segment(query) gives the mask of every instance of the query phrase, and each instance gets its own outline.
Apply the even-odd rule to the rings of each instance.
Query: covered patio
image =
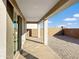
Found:
[[[0,24],[1,31],[0,36],[1,34],[0,45],[1,47],[0,52],[1,50],[0,54],[0,58],[3,59],[79,59],[79,41],[78,41],[79,39],[73,38],[69,36],[63,35],[63,29],[62,28],[58,28],[51,30],[52,29],[48,29],[48,18],[51,16],[53,16],[61,11],[62,11],[67,8],[76,3],[79,2],[79,0],[0,0],[0,12],[1,18],[0,22],[1,26]],[[66,34],[71,33],[68,35],[71,35],[73,31],[73,30],[71,31],[67,29],[65,30],[64,31]],[[78,30],[79,32],[79,29],[75,31],[77,34],[78,35],[79,35]],[[56,34],[61,31],[62,32],[57,35],[53,35]],[[5,17],[4,15],[5,13]],[[50,30],[50,34],[49,32]]]

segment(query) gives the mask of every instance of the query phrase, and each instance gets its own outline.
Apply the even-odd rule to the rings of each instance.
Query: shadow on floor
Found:
[[[53,35],[52,36],[59,39],[59,40],[63,40],[69,42],[76,44],[78,44],[79,46],[79,39],[74,38],[69,36],[67,36],[64,34],[64,30],[62,30]]]
[[[78,44],[79,46],[79,39],[78,39],[71,37],[64,35],[54,35],[54,37],[59,39],[62,40],[69,42],[76,44]]]
[[[34,38],[38,38],[38,36],[31,36]]]
[[[25,40],[31,41],[37,43],[42,44],[44,43],[36,41],[28,39],[27,39]]]
[[[38,59],[38,58],[25,51],[24,50],[20,50],[20,54],[26,59]]]

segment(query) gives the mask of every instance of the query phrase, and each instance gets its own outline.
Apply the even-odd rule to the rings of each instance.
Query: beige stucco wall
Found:
[[[7,34],[6,47],[6,54],[7,58],[5,59],[12,59],[14,55],[14,32],[13,25],[12,21],[8,15],[7,17]]]
[[[38,37],[38,30],[36,29],[32,29],[32,36],[34,37]]]
[[[6,59],[6,10],[5,6],[3,2],[3,0],[0,0],[0,59]],[[4,0],[4,1],[5,1],[6,0]]]
[[[49,37],[54,35],[62,30],[61,28],[48,28],[48,35]],[[38,35],[38,30],[36,29],[32,29],[32,36],[36,37],[35,36],[37,37]],[[40,32],[41,38],[43,38],[44,33],[42,28]]]
[[[32,29],[32,37],[38,37],[38,29]],[[43,38],[43,33],[44,33],[42,28],[40,31],[40,37]]]
[[[61,31],[63,29],[59,28],[49,28],[48,31],[48,35],[49,37],[54,35]]]
[[[29,31],[26,30],[26,38],[29,37]]]

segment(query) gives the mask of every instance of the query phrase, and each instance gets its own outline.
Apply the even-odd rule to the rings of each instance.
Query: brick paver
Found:
[[[24,47],[22,52],[19,56],[18,59],[61,59],[52,49],[47,46],[43,45],[45,44],[40,43],[40,41],[41,39],[30,37],[28,38],[27,39],[24,45]]]
[[[53,37],[50,37],[49,40],[49,44],[47,45],[51,46],[49,47],[53,49],[51,50],[54,50],[61,58],[62,59],[79,59],[79,39],[75,39],[67,36],[57,36]]]

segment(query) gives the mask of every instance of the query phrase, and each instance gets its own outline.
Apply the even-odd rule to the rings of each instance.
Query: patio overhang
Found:
[[[37,12],[38,14],[35,13],[36,15],[35,16],[31,15],[32,13],[30,11],[27,13],[26,10],[29,10],[29,9],[27,9],[27,7],[25,6],[26,7],[25,12],[24,9],[22,10],[22,6],[27,5],[27,4],[22,5],[22,6],[19,3],[21,3],[22,0],[9,0],[11,3],[15,7],[16,11],[18,11],[18,15],[21,15],[22,18],[25,19],[27,23],[38,23],[41,22],[43,20],[45,21],[47,17],[47,18],[50,17],[51,15],[54,15],[56,14],[62,10],[63,10],[68,7],[71,6],[72,4],[74,4],[79,1],[79,0],[57,0],[57,1],[52,1],[52,2],[55,2],[55,4],[52,7],[50,7],[48,11],[45,11],[45,13],[43,13],[43,15],[40,18],[38,17],[36,15],[40,16],[41,14],[39,14],[40,12]],[[33,11],[32,11],[33,12],[34,10],[36,11],[36,9],[38,9],[39,6],[36,7],[34,7],[34,4],[32,7],[36,8],[36,9],[33,9]],[[31,14],[29,16],[30,18],[27,18],[27,17],[29,13]],[[29,1],[31,3],[32,6],[33,3],[31,1]],[[28,8],[31,7],[28,5]],[[41,5],[40,7],[41,8],[42,5],[40,4]],[[27,16],[25,14],[27,14]],[[25,0],[28,1],[28,0]],[[37,18],[37,19],[34,19]],[[20,2],[18,3],[18,2]],[[35,1],[35,0],[34,0]],[[23,3],[22,3],[23,4]],[[20,6],[21,6],[21,7]],[[43,6],[44,7],[44,6]],[[49,7],[49,6],[48,6]],[[23,7],[24,8],[24,7]],[[25,14],[24,13],[25,13]],[[31,17],[30,16],[31,16]]]

